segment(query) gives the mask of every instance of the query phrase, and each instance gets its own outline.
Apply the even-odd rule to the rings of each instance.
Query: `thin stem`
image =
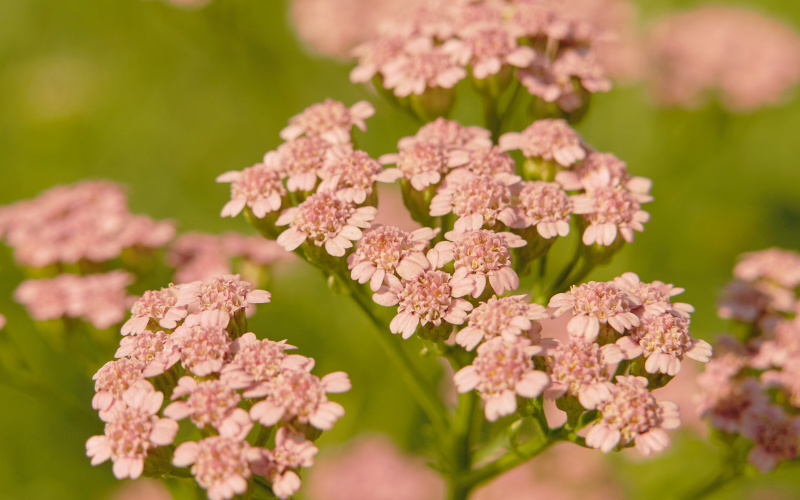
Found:
[[[585,261],[584,262],[577,272],[567,280],[551,290],[551,294],[563,293],[569,289],[569,284],[574,283],[579,283],[595,268],[595,264],[593,262]]]
[[[578,237],[575,249],[569,262],[550,286],[546,288],[542,295],[538,296],[536,301],[539,302],[546,299],[553,294],[553,291],[561,288],[566,283],[568,278],[580,259],[582,251],[582,241],[580,237]]]
[[[698,490],[682,498],[685,500],[700,500],[710,495],[721,488],[740,475],[739,471],[727,467],[709,483]]]
[[[550,439],[545,435],[540,435],[520,445],[515,452],[511,452],[507,453],[499,459],[486,465],[481,468],[471,472],[458,483],[461,488],[468,488],[467,493],[476,486],[520,465],[538,455],[547,449],[554,441]],[[453,500],[454,496],[449,499]]]

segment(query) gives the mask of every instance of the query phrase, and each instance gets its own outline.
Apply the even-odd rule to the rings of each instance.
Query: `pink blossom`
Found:
[[[607,384],[613,374],[614,365],[622,360],[622,355],[618,347],[613,344],[609,344],[602,347],[597,344],[580,337],[573,337],[548,353],[547,370],[551,383],[544,393],[546,398],[557,399],[566,396],[577,397],[581,405],[587,409],[593,409],[610,395],[609,388]]]
[[[548,239],[558,236],[568,236],[570,228],[570,214],[572,207],[571,199],[561,187],[556,183],[540,181],[523,181],[516,205],[517,213],[517,221],[513,227],[520,228],[536,226],[538,233],[544,238]]]
[[[772,334],[773,338],[769,340],[761,340],[758,344],[758,353],[750,362],[751,366],[756,368],[763,369],[773,366],[784,366],[792,358],[800,358],[800,318],[796,317],[790,320],[782,320],[777,323],[772,330]]]
[[[785,288],[793,289],[800,285],[800,254],[794,251],[773,248],[756,252],[744,253],[734,268],[734,277],[751,283],[763,277]]]
[[[602,415],[601,420],[593,426],[586,438],[586,444],[607,454],[619,445],[624,446],[631,442],[635,443],[636,448],[644,457],[662,451],[670,445],[670,439],[664,429],[674,429],[680,426],[679,410],[677,404],[667,401],[658,403],[647,389],[648,380],[644,377],[624,376],[616,376],[616,384],[607,383],[608,393],[597,406]]]
[[[166,288],[162,288],[157,291],[146,291],[141,298],[136,301],[131,309],[131,317],[123,325],[121,331],[122,335],[131,334],[135,335],[143,333],[150,323],[151,319],[158,323],[161,328],[173,329],[177,326],[177,322],[183,320],[187,314],[186,306],[177,306],[181,286],[170,285]]]
[[[549,384],[549,377],[543,372],[534,370],[530,357],[542,351],[540,346],[532,346],[529,340],[521,338],[511,343],[504,341],[502,337],[496,337],[480,345],[477,350],[478,354],[472,364],[459,370],[453,377],[459,394],[476,389],[485,403],[485,415],[488,421],[494,422],[500,417],[514,413],[517,408],[517,395],[526,398],[534,398],[540,395]]]
[[[283,198],[287,194],[282,181],[282,175],[278,170],[267,167],[262,162],[241,171],[230,171],[217,176],[216,181],[220,183],[231,183],[231,200],[222,208],[221,217],[235,217],[247,206],[257,218],[264,218],[268,213],[278,211],[281,207]]]
[[[352,204],[342,201],[329,192],[320,192],[312,195],[297,207],[284,210],[276,222],[277,226],[288,225],[290,227],[278,237],[277,242],[288,251],[294,250],[307,240],[318,247],[324,245],[328,254],[337,257],[345,256],[346,249],[353,247],[352,241],[358,241],[362,236],[361,228],[367,228],[377,212],[376,208],[369,206],[357,208]]]
[[[124,358],[114,361],[110,361],[105,364],[96,372],[92,378],[95,382],[95,389],[96,393],[92,401],[93,408],[100,411],[102,416],[122,394],[136,382],[144,378],[142,373],[143,365],[137,360],[132,360]]]
[[[245,397],[253,397],[249,392],[263,392],[268,390],[270,380],[279,374],[281,367],[281,362],[287,357],[286,350],[295,349],[296,347],[286,344],[286,340],[276,342],[266,339],[259,341],[253,333],[246,333],[235,340],[231,346],[231,351],[234,355],[233,360],[222,368],[222,380],[235,389],[252,389],[244,393]]]
[[[632,243],[634,239],[634,231],[644,231],[643,223],[649,221],[650,217],[646,211],[641,210],[641,203],[652,201],[652,196],[633,193],[622,187],[616,187],[606,186],[597,188],[582,195],[573,196],[573,213],[584,215],[584,220],[589,224],[583,235],[583,242],[587,245],[596,244],[608,246],[615,242],[618,232],[626,242]]]
[[[115,354],[116,358],[128,357],[138,366],[144,371],[152,362],[162,354],[165,349],[171,349],[170,336],[163,331],[154,332],[146,330],[139,334],[123,337],[119,347]]]
[[[178,467],[184,467],[192,465],[191,471],[198,484],[207,490],[208,498],[214,500],[230,499],[239,494],[243,494],[248,488],[247,479],[251,477],[251,462],[255,465],[262,460],[262,455],[259,449],[251,447],[246,441],[225,435],[207,437],[199,442],[191,441],[184,442],[175,449],[173,464]]]
[[[626,164],[611,153],[591,152],[584,160],[572,166],[570,170],[564,170],[557,173],[555,178],[567,191],[584,190],[590,191],[600,187],[609,186],[621,186],[633,193],[647,195],[652,187],[652,180],[642,177],[632,177],[627,170]]]
[[[405,138],[410,140],[401,140],[399,144],[399,153],[383,154],[378,160],[383,164],[396,164],[398,169],[415,190],[420,191],[431,185],[436,185],[450,169],[464,164],[467,160],[467,156],[436,142],[428,142],[411,138]]]
[[[731,109],[745,111],[781,102],[787,90],[796,85],[800,76],[800,42],[795,31],[779,22],[751,10],[724,6],[708,6],[667,17],[652,30],[648,48],[648,56],[651,61],[651,76],[653,91],[662,104],[692,107],[701,104],[709,93],[719,93],[724,104]]]
[[[430,324],[429,328],[441,326],[443,322],[453,325],[462,325],[473,306],[467,301],[460,298],[470,293],[474,288],[474,282],[467,274],[467,268],[462,268],[452,275],[438,270],[426,270],[411,280],[402,280],[400,285],[384,286],[372,298],[377,303],[387,307],[398,305],[397,314],[390,323],[390,332],[401,333],[404,339],[410,338],[416,331],[419,326],[425,326]]]
[[[317,500],[438,500],[443,497],[445,488],[444,482],[439,475],[426,466],[422,459],[401,452],[389,439],[382,437],[359,437],[356,442],[337,455],[333,456],[324,455],[317,462],[308,478],[307,497]]]
[[[515,175],[501,174],[490,177],[486,176],[480,177],[466,174],[455,177],[448,177],[430,202],[430,216],[442,216],[452,212],[460,219],[470,216],[481,216],[484,225],[494,226],[498,221],[508,226],[512,226],[516,221],[516,213],[512,206],[512,187],[522,179]]]
[[[457,64],[454,58],[444,47],[434,44],[430,38],[422,37],[407,42],[402,53],[383,66],[383,86],[388,89],[393,89],[396,97],[406,97],[413,94],[420,95],[424,93],[427,88],[453,88],[456,84],[467,76],[466,70]]]
[[[755,445],[748,454],[748,462],[754,465],[760,472],[765,473],[771,471],[781,461],[794,459],[798,452],[798,442],[800,438],[800,417],[794,417],[787,415],[779,405],[773,405],[758,411],[750,411],[743,417],[741,429],[742,435],[754,441]]]
[[[528,46],[518,45],[517,41],[521,34],[518,30],[513,29],[513,25],[506,25],[491,23],[473,23],[459,32],[460,40],[452,40],[445,43],[444,50],[453,54],[462,66],[471,65],[474,78],[483,79],[500,72],[504,65],[523,67],[529,66],[536,56],[534,50]]]
[[[200,378],[221,370],[222,366],[231,359],[231,345],[232,341],[225,330],[230,318],[224,311],[212,311],[189,315],[184,322],[170,337],[170,342],[148,367],[144,374],[148,377],[158,375],[179,361],[189,371]]]
[[[516,167],[514,160],[510,155],[504,152],[498,147],[476,149],[468,151],[468,160],[464,165],[454,170],[449,176],[456,177],[468,172],[476,176],[489,177],[502,174],[507,175],[514,175]]]
[[[166,446],[172,443],[178,430],[178,423],[171,419],[155,417],[163,400],[163,394],[154,390],[153,386],[147,381],[142,380],[133,385],[122,394],[122,399],[116,401],[103,417],[106,422],[104,435],[90,437],[86,444],[87,456],[92,457],[92,465],[97,465],[110,459],[114,462],[113,471],[118,480],[128,477],[135,480],[142,474],[149,449],[160,446]]]
[[[350,79],[352,83],[365,83],[370,81],[377,74],[383,72],[385,66],[401,55],[408,39],[404,36],[385,36],[364,43],[354,48],[352,52],[353,56],[358,58],[358,64],[350,73]]]
[[[323,180],[317,191],[333,191],[340,200],[361,205],[373,191],[373,187],[376,181],[391,183],[402,177],[402,173],[395,169],[383,170],[381,164],[362,151],[346,151],[342,150],[332,151],[327,160],[318,171],[318,175]]]
[[[183,233],[170,245],[166,258],[167,264],[175,270],[174,280],[178,283],[187,283],[195,281],[204,281],[220,275],[231,274],[232,269],[229,257],[222,246],[219,236],[210,234],[194,233]]]
[[[328,98],[322,103],[314,104],[289,120],[289,125],[281,131],[280,137],[286,141],[290,141],[304,135],[311,137],[319,137],[333,144],[344,144],[350,142],[350,131],[354,125],[363,131],[367,130],[365,120],[375,114],[375,108],[367,101],[359,101],[349,108],[340,102]]]
[[[639,325],[639,318],[630,311],[640,305],[638,298],[619,289],[613,282],[601,283],[590,281],[589,283],[573,286],[569,292],[558,294],[552,297],[548,306],[559,308],[554,312],[553,317],[559,316],[567,311],[571,311],[574,317],[569,321],[567,328],[571,336],[584,337],[589,341],[595,340],[600,332],[600,325],[606,323],[619,333],[629,330]]]
[[[502,150],[506,151],[520,149],[526,158],[541,158],[547,161],[555,161],[562,166],[567,167],[585,158],[586,153],[581,144],[581,137],[562,119],[545,119],[536,121],[520,133],[514,132],[507,133],[500,137],[499,145]]]
[[[717,304],[717,313],[720,318],[731,319],[748,323],[754,323],[769,313],[773,308],[773,298],[766,283],[748,283],[736,280],[732,280],[723,288],[721,297]],[[783,306],[792,305],[788,303],[778,305]]]
[[[193,307],[198,311],[221,311],[232,317],[238,310],[245,308],[249,305],[260,303],[269,303],[271,299],[271,294],[263,290],[254,290],[251,283],[241,280],[241,275],[221,275],[201,283],[197,282],[184,285],[180,288],[178,304]]]
[[[496,294],[501,297],[507,290],[516,290],[519,285],[519,279],[512,267],[511,249],[526,246],[526,241],[517,235],[509,232],[496,232],[489,230],[478,229],[459,233],[455,231],[446,235],[447,241],[440,242],[428,254],[428,258],[439,268],[452,261],[456,271],[463,268],[467,270],[467,276],[472,278],[474,286],[472,297],[477,298],[483,294],[488,279],[489,283]]]
[[[291,192],[301,191],[306,192],[312,192],[316,185],[318,172],[329,153],[333,148],[328,140],[315,136],[302,136],[289,141],[279,146],[276,151],[266,153],[264,157],[264,163],[268,168],[282,172],[287,177],[286,189]],[[348,149],[349,145],[341,147]]]
[[[614,283],[622,290],[638,298],[642,305],[645,314],[657,315],[667,312],[685,319],[689,318],[690,313],[694,312],[694,307],[685,303],[671,303],[671,297],[683,293],[684,289],[658,281],[647,283],[642,282],[636,274],[631,272],[627,272],[614,279]]]
[[[313,360],[296,369],[288,368],[283,370],[265,385],[266,399],[255,404],[250,411],[251,418],[264,426],[274,425],[282,420],[287,422],[296,421],[302,424],[309,424],[321,430],[330,430],[336,421],[344,415],[344,409],[340,404],[328,400],[326,393],[338,393],[347,392],[352,386],[345,372],[332,372],[321,379],[309,372],[313,366]]]
[[[449,148],[455,148],[488,152],[492,149],[491,132],[481,127],[475,126],[463,126],[457,121],[440,117],[435,120],[421,127],[415,136],[401,140],[401,144],[405,142],[418,141],[437,144]],[[495,153],[484,153],[490,155],[489,158],[498,158]]]
[[[486,302],[475,308],[468,316],[468,326],[459,331],[456,337],[456,343],[471,351],[482,341],[487,341],[497,337],[501,337],[508,342],[513,342],[520,338],[528,338],[538,343],[541,324],[534,320],[549,318],[549,315],[544,307],[538,304],[527,302],[527,297],[523,295],[517,295],[502,298],[492,297]]]
[[[703,340],[693,338],[689,331],[689,320],[674,315],[669,312],[665,312],[658,314],[646,314],[641,317],[638,326],[630,330],[630,336],[623,337],[616,342],[629,360],[644,354],[646,359],[645,368],[648,373],[655,373],[659,372],[674,376],[679,372],[682,358],[686,356],[701,362],[708,362],[712,352],[711,344]]]
[[[698,411],[702,417],[708,418],[712,427],[731,433],[739,432],[744,415],[750,411],[760,412],[767,406],[769,399],[756,379],[752,378],[738,379],[730,378],[742,368],[739,363],[734,364],[723,358],[723,360],[715,359],[708,363],[705,371],[698,378],[698,382],[701,388],[701,392],[698,398]]]
[[[361,283],[370,282],[370,288],[374,293],[382,284],[398,287],[400,283],[398,276],[404,279],[413,279],[422,272],[430,268],[430,264],[425,256],[424,251],[439,229],[422,228],[410,233],[391,226],[378,226],[365,231],[358,243],[356,251],[348,257],[348,269],[351,269],[351,278]]]
[[[185,376],[180,379],[172,394],[171,398],[174,402],[164,409],[164,415],[175,420],[181,420],[189,416],[193,423],[201,430],[208,426],[224,431],[225,435],[241,439],[245,438],[253,426],[247,411],[238,407],[241,397],[237,392],[223,381],[217,380],[205,380],[200,382],[189,376]],[[177,399],[189,395],[186,400],[174,401]]]
[[[272,484],[273,491],[278,498],[285,499],[297,493],[301,485],[300,476],[294,471],[302,467],[311,467],[314,463],[314,457],[319,451],[311,441],[306,440],[305,435],[291,432],[285,427],[280,427],[277,432],[275,438],[275,447],[271,450],[262,450],[266,461],[266,476]]]
[[[110,498],[112,500],[174,500],[167,487],[161,481],[147,478],[139,478],[138,480],[129,483],[125,483],[119,488],[115,492]]]

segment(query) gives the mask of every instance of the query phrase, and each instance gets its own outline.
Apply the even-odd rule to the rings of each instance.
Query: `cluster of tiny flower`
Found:
[[[712,427],[728,434],[739,435],[753,441],[747,460],[762,472],[770,471],[781,461],[795,459],[800,441],[800,352],[800,305],[796,293],[800,280],[800,253],[773,248],[744,255],[734,268],[735,280],[725,288],[718,310],[720,317],[735,320],[736,328],[744,332],[737,336],[724,336],[719,339],[717,349],[718,353],[698,379],[701,390],[699,397],[699,410]]]
[[[507,87],[515,76],[528,91],[545,103],[553,103],[566,113],[578,110],[587,103],[589,93],[609,91],[612,86],[591,45],[602,33],[591,24],[575,15],[575,10],[557,2],[544,2],[540,0],[482,1],[441,1],[427,2],[383,26],[381,35],[356,47],[352,52],[359,62],[349,76],[354,83],[372,82],[377,86],[390,90],[399,98],[437,93],[446,96],[443,101],[452,103],[451,89],[470,74],[479,90],[485,87],[486,81],[492,79],[502,88]]]
[[[85,263],[101,263],[120,257],[124,250],[145,251],[162,247],[173,238],[175,231],[173,224],[167,221],[155,221],[145,216],[132,214],[128,211],[126,196],[120,185],[105,181],[85,181],[74,185],[54,187],[31,200],[22,201],[0,208],[0,237],[14,249],[14,256],[18,263],[24,266],[37,268]]]
[[[191,473],[212,500],[228,499],[249,491],[262,476],[277,497],[286,499],[300,490],[299,468],[312,466],[317,449],[312,442],[321,431],[331,429],[337,419],[345,414],[340,404],[328,400],[327,394],[349,391],[351,383],[344,372],[331,373],[320,379],[311,373],[315,360],[286,352],[295,348],[284,341],[258,340],[254,333],[246,332],[245,309],[253,304],[270,302],[270,293],[255,289],[237,275],[224,275],[203,281],[146,292],[132,307],[130,319],[121,327],[124,337],[116,354],[117,360],[106,363],[94,376],[96,393],[92,403],[105,423],[105,434],[88,439],[86,448],[94,466],[111,458],[116,478],[136,478],[143,474],[157,476],[191,465]],[[172,447],[181,420],[189,418],[203,436]],[[273,449],[264,447],[275,428]],[[172,402],[162,409],[165,394]],[[261,426],[259,432],[252,432],[256,422]]]

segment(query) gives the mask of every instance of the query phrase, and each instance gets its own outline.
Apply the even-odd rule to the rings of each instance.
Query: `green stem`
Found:
[[[721,488],[740,475],[740,473],[733,469],[726,467],[722,472],[709,483],[698,490],[691,493],[683,498],[683,500],[700,500],[710,495]]]
[[[569,284],[582,282],[595,267],[595,263],[587,261],[584,261],[582,265],[576,273],[563,283],[560,283],[559,286],[553,288],[551,292],[553,294],[566,292],[569,288]]]
[[[575,249],[569,262],[550,286],[546,288],[542,294],[536,297],[536,302],[540,303],[544,300],[546,300],[553,295],[553,291],[560,289],[564,285],[580,259],[582,252],[582,239],[578,236]]]
[[[538,455],[555,442],[546,435],[540,435],[520,445],[515,452],[511,452],[507,453],[497,460],[486,465],[481,468],[471,472],[457,483],[458,488],[454,488],[455,491],[460,491],[466,489],[467,494],[476,486],[520,465]],[[447,500],[454,500],[457,498],[466,498],[466,496],[460,497],[449,496]]]

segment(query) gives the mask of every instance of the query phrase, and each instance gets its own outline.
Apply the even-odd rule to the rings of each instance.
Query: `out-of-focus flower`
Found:
[[[406,97],[413,94],[420,95],[430,88],[441,88],[450,89],[467,76],[466,70],[458,64],[452,54],[448,52],[446,47],[434,44],[430,38],[421,37],[406,42],[401,52],[389,62],[382,66],[382,72],[384,77],[383,84],[387,89],[393,89],[395,95],[399,97]]]
[[[369,281],[371,290],[376,293],[382,284],[396,287],[400,285],[399,277],[405,279],[413,279],[422,272],[430,268],[430,262],[426,259],[424,251],[438,231],[428,228],[422,228],[413,232],[409,233],[392,226],[379,226],[365,231],[358,243],[356,251],[348,257],[348,269],[351,269],[351,278],[363,284]]]
[[[261,450],[251,447],[246,441],[225,435],[207,437],[197,442],[193,441],[184,442],[175,449],[173,464],[178,467],[186,467],[190,465],[192,474],[199,485],[207,490],[208,498],[212,500],[227,500],[238,494],[244,493],[248,487],[247,479],[251,477],[251,463],[257,463],[262,460]]]
[[[0,314],[0,330],[2,330],[6,324],[6,318],[4,315]]]
[[[622,291],[612,282],[600,283],[592,282],[571,287],[571,291],[553,296],[549,302],[549,306],[558,308],[553,314],[554,318],[570,310],[574,317],[569,321],[567,328],[571,336],[584,337],[590,341],[595,340],[600,332],[600,325],[606,323],[620,333],[639,325],[639,319],[631,310],[640,305],[638,298]]]
[[[520,150],[526,158],[540,158],[546,161],[554,161],[563,167],[567,167],[585,158],[586,153],[581,144],[581,138],[564,120],[556,119],[545,119],[536,121],[521,132],[509,132],[500,137],[499,144],[501,149],[506,151],[513,150]]]
[[[282,130],[280,134],[282,139],[289,141],[304,135],[308,137],[319,137],[333,144],[342,144],[349,143],[351,138],[350,133],[353,125],[363,131],[367,130],[365,120],[375,114],[375,108],[367,101],[359,101],[349,108],[340,102],[327,98],[323,103],[314,104],[289,120],[289,125]]]
[[[106,273],[82,276],[63,274],[51,279],[28,280],[22,283],[14,292],[15,300],[23,304],[35,320],[43,321],[56,319],[64,317],[77,318],[92,324],[99,329],[105,329],[121,322],[132,299],[125,288],[133,282],[133,276],[125,272],[117,270]]]
[[[172,401],[185,396],[189,396],[185,401],[181,400],[172,403],[164,409],[164,415],[175,420],[180,420],[189,417],[196,426],[201,430],[209,426],[222,431],[225,435],[244,439],[253,426],[247,411],[238,407],[241,397],[237,392],[223,381],[217,380],[206,380],[198,382],[194,377],[185,376],[180,379],[171,396]]]
[[[285,209],[275,224],[291,226],[278,237],[277,242],[288,251],[292,251],[308,240],[316,246],[323,246],[331,256],[342,257],[347,249],[353,246],[352,241],[358,241],[362,236],[361,228],[371,227],[370,221],[374,218],[377,211],[374,207],[369,206],[357,208],[352,204],[342,201],[329,192],[319,192],[309,197],[297,207]]]
[[[222,208],[221,217],[235,217],[246,207],[250,208],[253,214],[258,218],[264,218],[268,213],[278,211],[281,207],[283,200],[287,193],[282,181],[282,175],[278,170],[266,167],[262,162],[241,171],[230,171],[220,175],[215,180],[220,183],[231,183],[231,200]]]
[[[654,28],[649,40],[648,56],[651,61],[652,85],[657,99],[664,104],[691,107],[702,103],[710,92],[718,92],[724,104],[734,110],[746,111],[780,102],[788,90],[800,80],[800,40],[795,32],[781,23],[746,9],[722,6],[707,6],[694,10],[669,16]]]
[[[555,177],[556,181],[561,184],[563,188],[569,191],[578,190],[591,191],[599,187],[609,186],[614,187],[621,186],[633,193],[640,195],[647,195],[652,187],[652,180],[642,177],[632,177],[627,170],[627,164],[611,153],[590,152],[584,160],[572,166],[570,170],[563,170],[557,173]]]
[[[644,377],[616,376],[616,384],[607,383],[609,394],[596,406],[602,415],[601,420],[593,426],[586,438],[586,445],[608,453],[618,446],[634,442],[637,450],[645,456],[662,451],[670,445],[670,439],[664,429],[674,429],[680,426],[680,419],[677,405],[669,401],[657,402],[647,389],[648,380]]]
[[[760,411],[749,411],[743,418],[741,428],[741,434],[752,440],[755,445],[748,454],[748,461],[756,467],[762,473],[771,471],[780,461],[795,459],[798,452],[798,441],[800,441],[800,418],[787,415],[779,405],[773,405]]]
[[[459,331],[456,337],[456,343],[471,351],[482,341],[500,337],[509,342],[516,341],[518,337],[527,338],[537,343],[542,326],[536,321],[550,317],[543,305],[529,303],[525,295],[516,295],[502,298],[492,297],[486,302],[475,308],[468,316],[468,326]]]
[[[698,383],[702,389],[698,399],[698,411],[702,417],[708,418],[712,427],[731,433],[738,432],[745,414],[751,411],[761,412],[768,404],[768,398],[758,381],[753,378],[736,379],[732,378],[743,367],[738,361],[729,358],[713,359],[708,364],[705,371],[697,377]]]
[[[485,415],[488,421],[495,421],[500,417],[514,413],[517,408],[517,395],[527,398],[535,398],[543,392],[550,382],[549,377],[543,372],[534,370],[531,356],[542,352],[542,347],[532,345],[529,340],[520,338],[514,342],[507,342],[501,337],[496,337],[480,345],[477,350],[477,356],[472,364],[461,369],[453,376],[459,394],[476,389],[485,403]]]
[[[161,481],[145,478],[140,478],[134,482],[125,483],[112,495],[111,500],[173,500],[172,496],[167,488]]]
[[[272,484],[272,490],[278,498],[285,499],[300,491],[301,481],[299,476],[294,470],[304,467],[311,467],[314,463],[314,457],[318,452],[317,448],[301,434],[291,432],[285,427],[281,427],[277,432],[275,438],[275,447],[271,450],[263,450],[266,465],[264,473]]]
[[[773,248],[765,250],[743,254],[734,268],[733,273],[735,277],[744,281],[751,282],[764,278],[786,288],[792,289],[800,285],[800,254],[794,251]]]
[[[748,323],[754,323],[776,310],[783,311],[791,311],[794,306],[794,298],[792,293],[780,288],[773,287],[768,283],[762,282],[748,283],[737,280],[732,280],[723,288],[721,296],[717,304],[717,312],[720,318],[731,319]]]
[[[308,478],[307,497],[313,500],[439,500],[444,493],[445,485],[441,478],[426,466],[422,460],[402,453],[386,438],[376,437],[360,438],[346,450],[334,456],[323,456],[318,459]]]
[[[173,419],[156,417],[163,400],[163,394],[154,390],[149,382],[142,380],[133,385],[122,394],[122,398],[116,401],[103,417],[106,422],[104,435],[91,437],[86,443],[87,455],[92,458],[92,465],[96,465],[110,459],[114,462],[113,468],[114,474],[119,480],[128,477],[135,479],[142,475],[149,448],[171,445],[178,430],[178,424]]]
[[[518,40],[524,33],[517,27],[513,25],[505,25],[498,23],[486,22],[482,23],[471,23],[459,31],[460,39],[447,42],[444,46],[445,50],[454,55],[459,64],[464,66],[471,65],[473,76],[478,79],[484,79],[500,72],[504,65],[508,65],[522,68],[528,66],[536,57],[534,50],[530,47],[523,45],[518,45]]]

